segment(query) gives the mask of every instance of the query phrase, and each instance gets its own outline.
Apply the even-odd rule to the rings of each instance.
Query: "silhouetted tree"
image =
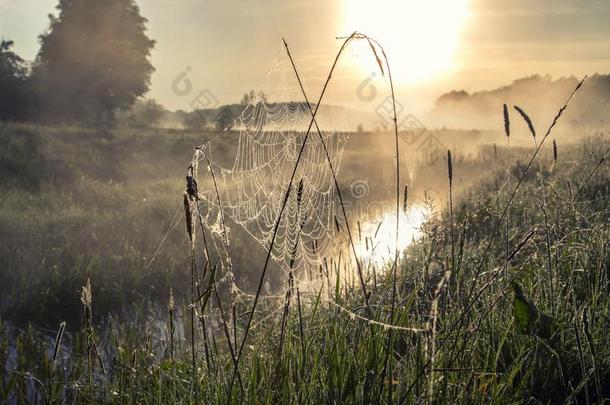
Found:
[[[145,99],[143,100],[138,100],[133,106],[129,112],[127,120],[129,124],[136,127],[145,128],[154,127],[162,118],[165,111],[163,107],[153,99]]]
[[[207,124],[207,120],[205,116],[199,111],[194,111],[184,115],[182,122],[185,128],[193,130],[201,130],[206,128]]]
[[[27,110],[27,83],[28,67],[25,61],[11,50],[14,44],[12,40],[0,40],[0,120],[21,120],[26,118]]]
[[[232,109],[230,105],[225,105],[218,110],[216,117],[216,129],[219,131],[225,130],[230,130],[232,129],[235,117],[234,117]]]
[[[256,94],[254,90],[249,91],[251,92],[245,93],[240,102],[240,104],[245,105],[247,105],[254,101],[255,97],[256,99]]]
[[[257,91],[251,90],[247,93],[245,93],[240,102],[241,103],[239,104],[246,105],[260,101],[267,103],[267,98],[266,94],[262,91]]]
[[[134,0],[59,0],[58,17],[50,15],[50,26],[47,32],[40,36],[41,48],[34,65],[33,80],[41,102],[41,111],[44,119],[58,121],[110,121],[116,109],[128,109],[137,99],[149,90],[150,77],[154,69],[148,58],[155,42],[146,35],[146,19],[142,17]]]

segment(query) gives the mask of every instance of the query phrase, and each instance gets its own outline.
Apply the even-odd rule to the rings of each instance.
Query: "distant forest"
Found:
[[[467,129],[471,128],[490,129],[496,128],[501,124],[497,118],[498,112],[502,110],[503,103],[518,105],[525,110],[536,122],[548,124],[548,120],[552,118],[560,104],[568,96],[580,79],[573,77],[561,78],[554,80],[549,76],[535,75],[515,80],[512,84],[492,90],[481,91],[470,93],[463,91],[452,91],[444,94],[438,98],[434,109],[427,117],[426,121],[453,128],[460,128]],[[610,75],[596,74],[588,78],[578,95],[579,102],[574,104],[570,110],[566,112],[565,122],[569,123],[571,127],[602,127],[609,124],[603,120],[610,115]]]

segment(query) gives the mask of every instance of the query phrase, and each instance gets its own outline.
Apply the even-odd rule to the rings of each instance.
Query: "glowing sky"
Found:
[[[194,91],[209,89],[221,103],[237,102],[243,93],[251,89],[264,88],[267,72],[279,49],[282,35],[288,40],[312,92],[318,77],[324,76],[339,44],[335,37],[349,34],[353,30],[367,31],[385,39],[399,84],[397,93],[404,104],[415,110],[428,108],[439,93],[452,89],[479,90],[508,84],[515,78],[536,73],[548,73],[554,76],[610,72],[610,1],[600,0],[432,0],[428,1],[394,0],[371,1],[357,0],[138,0],[143,15],[149,19],[149,35],[158,42],[151,58],[156,69],[149,95],[170,108],[189,108],[190,98],[175,94],[171,85],[175,77],[189,67],[188,76]],[[0,0],[0,36],[14,40],[17,52],[28,60],[33,59],[38,49],[37,37],[48,25],[47,15],[53,12],[57,0]]]

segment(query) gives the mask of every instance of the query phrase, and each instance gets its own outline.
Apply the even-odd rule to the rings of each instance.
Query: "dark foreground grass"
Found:
[[[610,142],[602,136],[560,151],[555,162],[550,144],[524,179],[511,204],[508,235],[493,236],[508,195],[521,176],[531,153],[511,151],[513,163],[507,171],[499,159],[497,170],[485,182],[453,196],[453,225],[446,214],[437,216],[425,225],[422,239],[406,251],[399,264],[394,326],[416,330],[394,329],[388,346],[389,327],[360,319],[369,315],[358,285],[335,288],[335,274],[328,274],[329,289],[301,292],[294,298],[284,326],[277,308],[283,308],[283,298],[262,300],[239,366],[239,378],[229,392],[234,363],[229,348],[233,330],[224,334],[217,301],[211,297],[205,341],[197,321],[196,368],[191,365],[189,306],[179,301],[148,317],[147,308],[133,308],[140,316],[128,323],[111,318],[91,328],[96,309],[96,284],[92,282],[92,306],[80,304],[83,321],[81,331],[64,332],[60,345],[53,330],[19,329],[3,323],[0,341],[0,363],[5,367],[0,383],[0,398],[9,402],[96,403],[417,403],[602,403],[610,397],[610,298],[609,199],[610,169],[605,158]],[[392,303],[392,279],[366,273],[374,319],[385,323]],[[237,306],[236,330],[242,332],[250,302]],[[453,176],[460,177],[457,167],[453,167]]]

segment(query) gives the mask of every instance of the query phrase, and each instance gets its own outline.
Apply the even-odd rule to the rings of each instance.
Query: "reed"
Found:
[[[538,159],[538,176],[540,180],[540,184],[542,193],[542,202],[541,207],[544,217],[546,248],[547,265],[549,281],[549,295],[551,303],[555,302],[554,297],[553,266],[551,254],[551,236],[549,231],[548,216],[547,212],[548,208],[546,193],[546,186],[544,178],[542,162]],[[531,119],[525,111],[516,105],[514,107],[526,123],[532,136],[535,148],[537,148],[536,133],[534,126]]]
[[[587,343],[587,347],[591,357],[591,360],[594,372],[594,377],[596,392],[598,398],[602,398],[601,380],[599,374],[599,369],[597,363],[595,346],[593,338],[590,331],[589,318],[589,306],[584,306],[582,313],[582,319],[583,329],[585,337]]]
[[[511,167],[510,144],[510,118],[507,105],[503,103],[503,116],[504,130],[506,138],[507,146],[507,159],[506,168],[507,178],[506,182],[508,187],[510,187],[511,173],[510,174]],[[510,228],[510,204],[508,204],[507,209],[505,231],[505,239],[506,255],[508,256],[510,249],[510,236],[509,232]]]
[[[574,317],[573,322],[573,328],[575,333],[576,341],[576,345],[578,349],[578,353],[581,370],[583,378],[585,397],[586,404],[590,405],[591,402],[589,396],[589,391],[587,385],[587,381],[585,376],[587,375],[587,366],[585,362],[582,345],[578,322],[577,321],[578,317]]]
[[[61,346],[66,326],[66,322],[64,321],[62,322],[61,322],[55,339],[55,343],[53,351],[52,360],[53,363],[55,364],[57,360]]]
[[[315,109],[313,109],[306,92],[302,83],[301,78],[287,43],[283,38],[284,47],[291,63],[292,68],[309,111],[311,115],[311,120],[306,134],[306,138],[314,124],[320,143],[322,144],[326,160],[332,175],[335,190],[337,194],[342,215],[345,221],[348,240],[352,249],[356,265],[361,288],[369,314],[373,314],[368,301],[368,294],[365,283],[360,261],[356,252],[351,231],[350,222],[345,209],[345,204],[332,161],[320,129],[316,120],[316,114],[320,103],[323,97],[337,63],[343,51],[350,41],[357,38],[356,32],[345,40],[337,54],[334,62],[328,75],[321,94]],[[335,223],[338,233],[340,230],[336,216],[334,217]],[[379,64],[378,54],[375,55]],[[374,51],[374,47],[369,43]]]
[[[87,279],[86,285],[81,288],[81,303],[83,304],[85,323],[84,331],[85,335],[87,359],[87,370],[88,394],[90,403],[93,403],[94,392],[93,389],[93,379],[94,357],[93,325],[92,302],[92,292],[90,279]]]
[[[170,293],[167,306],[169,322],[168,320],[169,345],[170,358],[173,362],[174,358],[174,345],[175,325],[174,320],[175,302],[172,289],[170,289]]]
[[[192,189],[189,190],[189,175],[187,175],[187,190],[183,196],[183,203],[187,235],[190,243],[190,255],[191,259],[190,263],[191,287],[190,302],[188,306],[188,309],[190,313],[190,331],[191,353],[191,359],[192,377],[194,380],[196,373],[195,333],[195,309],[194,305],[196,298],[196,270],[195,247],[195,239],[193,215],[191,208]],[[191,170],[190,174],[192,178],[192,167],[188,170]]]
[[[545,141],[584,82],[588,76],[585,76],[577,85],[567,98],[552,121],[537,147],[532,154],[525,168],[511,192],[498,220],[479,258],[479,263],[476,267],[470,289],[466,297],[466,304],[457,318],[448,328],[449,337],[455,330],[459,333],[462,329],[465,320],[472,310],[476,301],[483,293],[487,289],[481,289],[475,294],[476,286],[485,264],[492,245],[498,233],[499,228],[505,221],[509,207],[541,149]],[[401,398],[401,402],[405,400],[411,393],[419,381],[430,367],[431,362],[427,361],[420,369],[413,381],[409,386]],[[452,346],[450,350],[450,362],[454,359],[455,355],[462,350],[457,350],[459,339],[455,338]],[[436,350],[440,350],[449,340],[443,338],[436,347]],[[493,281],[499,277],[500,271],[490,278]],[[509,114],[505,114],[505,123],[509,121],[506,118]],[[466,339],[462,343],[462,348],[466,343]],[[507,130],[507,139],[509,134]],[[606,155],[600,161],[604,160]],[[487,285],[491,285],[490,281]]]
[[[448,178],[449,200],[449,217],[450,221],[451,253],[451,268],[454,273],[456,272],[455,253],[455,234],[453,212],[453,168],[451,151],[447,149],[447,162]]]

